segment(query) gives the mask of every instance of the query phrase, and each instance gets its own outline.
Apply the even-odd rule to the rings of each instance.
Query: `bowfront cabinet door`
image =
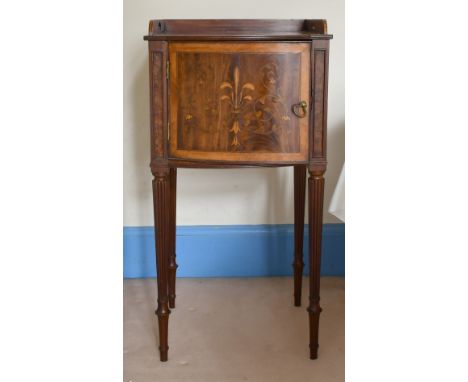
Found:
[[[306,43],[169,43],[170,64],[169,83],[170,110],[169,127],[169,157],[190,160],[236,161],[251,162],[259,161],[276,163],[285,162],[305,163],[308,159],[310,72],[310,45]]]

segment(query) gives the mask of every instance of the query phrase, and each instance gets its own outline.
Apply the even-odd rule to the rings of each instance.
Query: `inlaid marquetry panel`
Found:
[[[174,43],[169,45],[170,53],[170,156],[182,158],[221,160],[262,160],[281,161],[285,160],[306,161],[308,140],[308,118],[300,118],[293,113],[292,106],[304,100],[309,104],[309,44],[303,43],[214,43],[210,44],[194,43]]]
[[[152,57],[151,61],[152,65],[152,77],[151,81],[152,107],[152,126],[158,126],[158,124],[162,124],[164,111],[163,104],[163,83],[164,83],[162,67],[163,67],[163,55],[161,51],[152,52]],[[153,145],[152,153],[155,153],[159,157],[164,157],[164,145],[165,141],[163,135],[162,137],[163,129],[161,128],[153,129],[152,147]]]
[[[312,47],[311,61],[312,67],[312,86],[313,100],[310,118],[313,133],[310,138],[311,158],[315,162],[326,161],[326,136],[327,114],[327,85],[328,81],[327,77],[328,59],[328,41],[314,41]]]
[[[149,45],[149,59],[150,81],[150,106],[151,112],[150,116],[151,136],[151,165],[153,169],[161,164],[166,162],[168,149],[167,140],[167,123],[168,119],[167,112],[167,91],[166,68],[166,64],[168,56],[167,43],[162,41],[151,41]]]

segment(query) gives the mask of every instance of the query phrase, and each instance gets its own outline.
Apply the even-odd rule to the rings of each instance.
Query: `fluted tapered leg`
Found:
[[[169,201],[170,197],[169,176],[169,169],[162,169],[157,172],[153,173],[154,177],[153,182],[153,197],[155,222],[156,250],[157,279],[158,293],[158,306],[155,313],[158,316],[160,361],[167,361],[168,357],[168,323],[170,311],[168,304],[168,281],[169,247]]]
[[[303,259],[303,248],[304,226],[305,199],[306,173],[306,166],[300,165],[294,167],[294,225],[295,247],[293,267],[294,273],[294,306],[301,306],[302,277],[304,264]]]
[[[176,199],[177,177],[177,168],[171,168],[169,173],[170,185],[170,204],[169,208],[170,210],[169,214],[170,214],[169,222],[170,226],[169,231],[169,269],[168,273],[169,281],[169,308],[175,308],[176,288],[176,271],[178,266],[176,262]]]
[[[316,359],[318,354],[318,345],[319,317],[322,310],[320,306],[320,279],[321,257],[322,226],[323,216],[323,204],[324,184],[323,171],[309,171],[308,187],[309,197],[309,253],[310,283],[309,308],[308,306],[310,333],[310,359]]]

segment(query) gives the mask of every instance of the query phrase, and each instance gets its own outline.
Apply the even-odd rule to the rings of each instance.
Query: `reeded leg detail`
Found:
[[[323,202],[324,184],[323,171],[309,171],[308,185],[309,199],[309,251],[310,283],[309,305],[308,309],[309,317],[310,341],[310,359],[316,359],[318,355],[318,345],[319,317],[322,310],[320,306],[320,279],[321,257],[322,226],[323,216]]]
[[[293,267],[294,275],[294,306],[301,306],[302,277],[304,264],[303,259],[303,248],[304,226],[305,199],[306,173],[306,166],[294,166],[294,225],[295,247]]]
[[[171,168],[169,173],[170,193],[170,201],[169,206],[170,210],[169,212],[170,216],[169,221],[170,226],[169,231],[169,268],[168,272],[169,282],[169,305],[170,309],[175,308],[175,301],[176,295],[175,291],[176,285],[176,271],[178,267],[176,260],[176,199],[177,177],[177,168]]]
[[[153,182],[153,196],[155,225],[156,247],[157,280],[158,292],[158,306],[155,313],[158,316],[160,360],[167,361],[168,357],[168,323],[170,311],[168,304],[168,263],[169,258],[168,253],[169,245],[169,195],[170,191],[169,182],[169,169],[164,168],[153,173],[154,177]]]

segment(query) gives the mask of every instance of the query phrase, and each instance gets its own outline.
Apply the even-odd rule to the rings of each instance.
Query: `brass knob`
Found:
[[[302,101],[299,103],[295,104],[292,106],[292,110],[295,115],[300,118],[304,118],[306,116],[307,112],[307,105],[306,101]],[[303,111],[300,111],[301,110]]]

